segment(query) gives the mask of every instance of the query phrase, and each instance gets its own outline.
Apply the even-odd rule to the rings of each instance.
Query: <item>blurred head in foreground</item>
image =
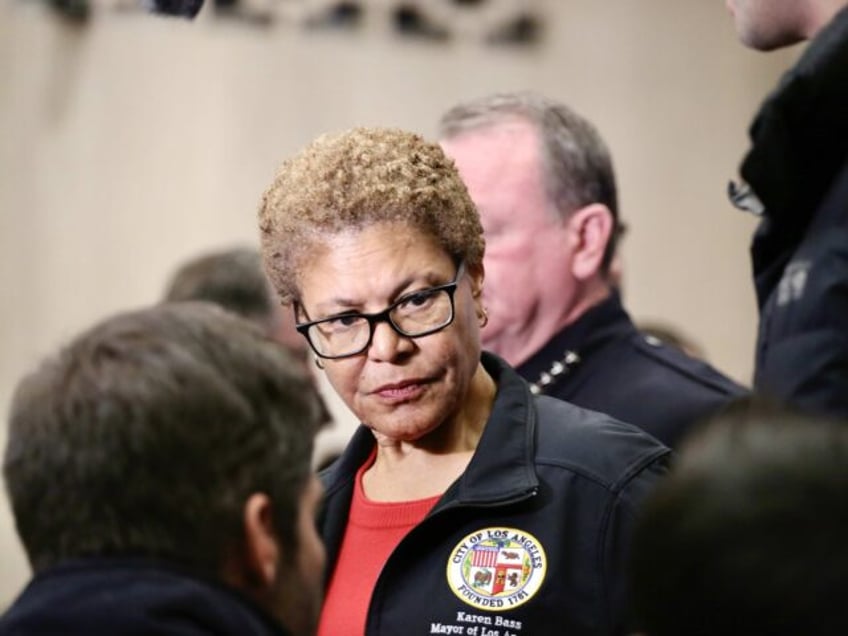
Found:
[[[190,617],[197,607],[209,606],[211,615],[201,621],[230,620],[235,615],[284,624],[295,634],[311,634],[319,604],[324,552],[312,521],[321,488],[310,468],[314,434],[322,423],[324,409],[308,378],[287,352],[249,323],[207,303],[166,304],[110,318],[83,333],[20,382],[13,399],[3,469],[17,527],[36,577],[2,621],[34,633],[57,620],[70,629],[80,621],[104,633],[160,633],[149,625]],[[247,599],[247,609],[228,595]],[[159,573],[151,585],[150,571]]]
[[[822,636],[848,633],[848,610],[843,597],[848,585],[848,496],[848,430],[845,423],[821,421],[760,406],[744,405],[710,424],[685,447],[673,472],[648,501],[634,539],[632,576],[635,611],[647,636],[691,635],[754,636]]]
[[[290,349],[299,359],[307,357],[307,341],[295,330],[293,312],[284,310],[277,300],[263,269],[261,256],[257,248],[237,247],[203,254],[181,264],[169,280],[163,299],[168,302],[195,300],[209,301],[255,323],[271,337]]]

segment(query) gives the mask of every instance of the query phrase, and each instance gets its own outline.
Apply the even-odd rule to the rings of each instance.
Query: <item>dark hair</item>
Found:
[[[168,302],[194,300],[208,301],[257,323],[269,333],[274,330],[278,306],[269,281],[264,273],[261,256],[257,248],[239,247],[203,254],[181,265],[174,273],[166,288],[164,300]]]
[[[737,407],[690,438],[670,476],[647,501],[634,536],[632,566],[633,603],[640,630],[651,636],[799,636],[833,636],[848,633],[848,611],[843,598],[848,585],[848,430],[845,423],[827,422],[756,406],[748,409]]]
[[[66,559],[91,555],[135,554],[180,561],[213,576],[218,573],[228,549],[242,537],[242,508],[250,494],[263,491],[272,500],[275,528],[282,540],[294,547],[300,496],[308,480],[314,435],[324,410],[303,368],[253,325],[207,303],[179,303],[118,315],[88,330],[19,383],[13,399],[3,469],[18,531],[35,572]]]
[[[549,200],[562,217],[566,217],[576,210],[592,203],[603,203],[610,211],[613,218],[614,226],[604,254],[602,268],[607,271],[615,253],[617,241],[620,235],[616,180],[609,150],[593,124],[565,105],[529,90],[494,94],[458,104],[442,115],[439,124],[439,135],[446,140],[470,131],[484,130],[518,118],[532,125],[538,133],[544,182]]]

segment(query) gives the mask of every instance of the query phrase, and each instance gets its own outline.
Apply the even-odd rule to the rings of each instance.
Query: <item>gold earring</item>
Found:
[[[480,325],[481,328],[485,327],[488,323],[489,318],[488,315],[487,311],[485,307],[481,308]]]
[[[324,366],[320,359],[321,358],[315,357],[314,360],[316,367],[322,370],[324,369]]]

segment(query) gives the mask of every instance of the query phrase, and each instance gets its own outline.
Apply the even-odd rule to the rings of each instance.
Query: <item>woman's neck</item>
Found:
[[[363,478],[363,487],[367,498],[376,501],[408,501],[430,497],[443,493],[465,470],[478,444],[490,414],[496,391],[496,384],[480,364],[474,375],[463,407],[449,420],[421,439],[410,441],[400,441],[377,436],[377,454],[375,462],[366,472]]]

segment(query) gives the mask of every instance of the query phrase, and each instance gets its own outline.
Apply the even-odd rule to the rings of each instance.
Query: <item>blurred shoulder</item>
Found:
[[[628,340],[628,346],[633,353],[643,364],[648,371],[646,377],[668,384],[670,388],[687,388],[730,398],[743,396],[749,393],[747,389],[716,369],[707,362],[690,356],[676,347],[664,343],[657,337],[637,331]]]

